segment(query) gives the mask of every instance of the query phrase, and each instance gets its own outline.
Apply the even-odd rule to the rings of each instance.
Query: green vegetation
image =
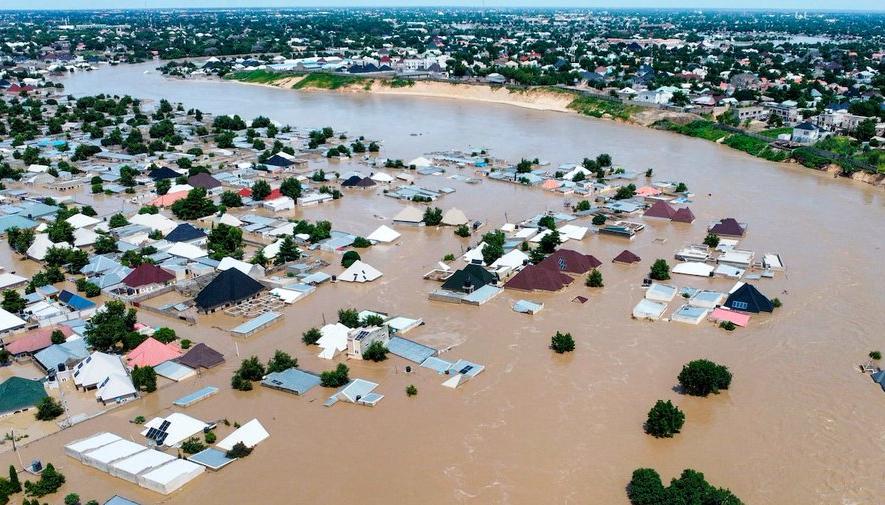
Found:
[[[350,267],[352,264],[361,259],[360,255],[356,251],[350,250],[345,252],[342,256],[341,265],[346,268]]]
[[[669,270],[669,266],[665,259],[657,259],[651,267],[649,277],[655,280],[670,280]]]
[[[234,374],[231,381],[231,385],[235,389],[243,391],[248,391],[252,390],[252,382],[261,380],[265,374],[265,366],[258,360],[257,356],[252,356],[241,362],[241,366]]]
[[[276,350],[272,358],[268,362],[266,369],[266,373],[281,372],[298,366],[298,360],[282,350]]]
[[[321,372],[321,384],[323,387],[334,388],[343,386],[349,382],[349,369],[344,363],[339,363],[335,370]]]
[[[664,401],[659,399],[648,413],[645,429],[646,433],[658,438],[670,438],[675,434],[680,432],[685,420],[685,415],[678,407],[674,406],[670,400]]]
[[[411,79],[395,78],[391,79],[381,79],[380,83],[384,86],[392,88],[397,88],[412,87],[415,85],[415,81]]]
[[[417,395],[418,393],[416,386],[410,384],[410,385],[406,387],[406,393],[408,397],[412,397]]]
[[[356,309],[348,308],[343,309],[338,309],[338,319],[340,323],[349,328],[356,328],[360,326],[360,321],[359,314]]]
[[[600,271],[596,269],[593,269],[588,276],[586,280],[586,286],[595,288],[599,288],[604,287],[603,277]]]
[[[40,479],[35,482],[27,481],[24,485],[25,495],[39,498],[56,492],[65,482],[65,477],[55,469],[52,463],[48,463],[40,475]]]
[[[743,502],[727,489],[714,487],[707,482],[702,473],[689,469],[684,470],[678,479],[673,479],[669,487],[664,487],[659,474],[655,470],[647,468],[641,468],[634,471],[627,487],[627,494],[631,504],[636,505],[743,505]]]
[[[284,79],[295,76],[293,73],[281,72],[277,72],[266,70],[253,70],[249,71],[243,71],[226,74],[225,79],[233,80],[250,83],[269,84]]]
[[[346,86],[366,83],[366,79],[361,77],[340,75],[322,72],[316,72],[308,74],[302,79],[292,86],[293,89],[318,89],[335,90]]]
[[[182,442],[181,447],[182,451],[187,454],[195,454],[205,449],[206,447],[197,437],[192,437]]]
[[[599,118],[608,115],[613,118],[628,121],[637,112],[642,109],[639,106],[627,104],[618,101],[589,96],[577,96],[567,107],[581,114]]]
[[[322,334],[318,328],[312,327],[304,332],[302,336],[302,341],[307,345],[315,345],[322,336]]]
[[[387,359],[387,353],[389,352],[382,342],[378,341],[375,341],[370,344],[368,348],[362,352],[363,359],[370,360],[376,362],[383,361]]]
[[[442,210],[438,208],[434,207],[427,207],[424,212],[423,219],[424,223],[428,226],[436,226],[440,224],[442,220],[443,216]]]
[[[135,366],[131,373],[132,382],[136,390],[148,392],[152,392],[156,390],[156,384],[157,376],[153,367],[147,366],[143,367]]]
[[[733,331],[736,329],[736,325],[733,322],[729,321],[721,321],[718,327],[727,331]]]
[[[713,233],[708,233],[703,242],[706,245],[711,248],[715,248],[719,245],[720,241],[720,237]]]
[[[45,396],[37,405],[36,419],[43,421],[50,421],[64,414],[64,407],[60,402],[49,396]]]
[[[572,352],[575,348],[575,343],[573,338],[570,333],[564,333],[557,331],[555,335],[551,339],[550,348],[557,353],[562,354],[566,352]]]
[[[694,396],[706,396],[711,393],[718,394],[720,390],[728,389],[732,379],[732,375],[728,368],[705,359],[698,359],[690,362],[683,366],[682,370],[678,376],[679,383],[687,394]]]
[[[230,450],[225,453],[226,457],[234,459],[243,458],[248,456],[252,453],[252,448],[247,447],[243,442],[237,442]]]
[[[775,128],[764,130],[758,133],[764,136],[776,139],[779,135],[786,134],[792,134],[792,127],[783,127],[779,128]]]

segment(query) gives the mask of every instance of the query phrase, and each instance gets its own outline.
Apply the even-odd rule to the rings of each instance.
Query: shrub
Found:
[[[572,352],[575,348],[575,343],[573,338],[570,333],[562,333],[558,331],[551,339],[551,343],[550,348],[556,352],[561,354],[567,352]]]
[[[188,339],[182,339],[180,343],[181,349],[185,350],[190,348],[192,344],[192,341]]]
[[[321,386],[326,387],[335,388],[343,386],[349,382],[349,369],[344,363],[339,363],[335,370],[321,372]]]
[[[780,298],[774,298],[770,300],[774,308],[779,308],[782,306],[782,302],[778,299]]]
[[[370,360],[376,362],[385,361],[388,350],[381,341],[375,341],[370,344],[368,348],[362,352],[363,359]]]
[[[879,351],[871,351],[869,354],[869,358],[876,361],[881,360],[882,356],[881,352]]]
[[[462,224],[455,228],[454,232],[457,236],[461,237],[465,237],[465,238],[470,236],[470,230],[468,226]]]
[[[204,437],[206,444],[213,444],[217,441],[217,437],[214,432],[210,431],[209,431],[204,434]]]
[[[651,279],[658,280],[670,280],[669,270],[669,266],[665,259],[657,259],[654,263],[651,268],[649,275]]]
[[[144,424],[146,420],[144,416],[139,415],[134,418],[133,421],[134,424]]]
[[[632,505],[694,504],[713,505],[743,505],[742,501],[731,493],[728,489],[714,487],[706,481],[703,474],[690,469],[685,469],[678,479],[673,479],[669,487],[665,488],[662,483],[659,475],[654,469],[643,468],[635,470],[627,489],[628,497]]]
[[[288,369],[297,367],[298,363],[297,359],[293,358],[287,353],[280,350],[276,350],[273,357],[268,361],[266,373],[281,372]]]
[[[719,245],[720,241],[720,237],[713,233],[708,233],[703,242],[706,245],[711,248],[715,248]]]
[[[252,448],[247,447],[243,442],[237,442],[230,450],[226,452],[226,457],[234,459],[239,458],[243,458],[248,456],[252,453]]]
[[[65,482],[65,478],[63,474],[59,473],[51,463],[48,463],[40,475],[40,479],[35,482],[28,481],[24,483],[25,494],[32,497],[42,497],[56,492]]]
[[[634,471],[630,482],[627,488],[628,497],[632,505],[657,505],[665,503],[664,498],[665,489],[659,475],[655,470],[647,468],[641,468]]]
[[[587,287],[600,288],[604,286],[603,277],[600,271],[594,268],[588,276],[586,280]]]
[[[350,328],[355,328],[360,327],[360,320],[359,313],[355,309],[349,308],[344,309],[339,309],[338,314],[338,319],[341,324]]]
[[[371,242],[367,239],[363,237],[356,237],[356,238],[353,243],[352,246],[356,248],[366,248],[372,246]]]
[[[417,395],[418,391],[416,387],[416,386],[410,384],[410,385],[406,387],[406,392],[407,396],[411,397]]]
[[[736,329],[736,325],[733,322],[729,321],[724,321],[720,322],[719,327],[727,331],[733,331]]]
[[[157,340],[163,343],[169,343],[174,341],[177,337],[175,330],[167,327],[161,327],[154,332],[153,337]]]
[[[600,214],[596,214],[592,219],[592,224],[596,226],[600,226],[604,225],[607,219],[606,216]]]
[[[64,407],[60,402],[49,396],[42,399],[37,405],[36,419],[43,421],[50,421],[64,414]]]
[[[431,226],[436,226],[440,224],[442,220],[443,214],[441,209],[428,207],[425,211],[423,216],[423,220],[426,225]]]
[[[357,261],[359,261],[361,258],[359,254],[355,251],[351,250],[345,252],[342,257],[341,264],[343,267],[347,268]]]
[[[181,443],[181,448],[185,453],[190,454],[195,454],[205,449],[206,447],[197,437],[192,437]]]
[[[672,437],[675,433],[679,433],[684,423],[685,417],[684,413],[672,404],[671,400],[664,401],[659,399],[649,412],[645,427],[646,433],[658,437]]]
[[[322,334],[319,329],[314,327],[305,331],[302,336],[302,340],[305,344],[310,345],[315,345],[322,336]]]
[[[695,396],[706,396],[711,393],[718,394],[719,390],[728,389],[732,379],[732,375],[728,368],[705,359],[698,359],[690,362],[683,366],[682,370],[678,376],[678,381],[687,394]]]

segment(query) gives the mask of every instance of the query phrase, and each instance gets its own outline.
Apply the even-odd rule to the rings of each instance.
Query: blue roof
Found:
[[[426,368],[432,369],[441,374],[444,373],[450,369],[453,364],[437,357],[430,357],[419,366]]]
[[[76,339],[60,344],[54,344],[38,352],[34,355],[35,359],[47,370],[55,369],[60,364],[65,364],[69,367],[79,361],[86,358],[89,354],[86,341],[83,339]]]
[[[218,388],[213,386],[207,386],[192,393],[184,396],[174,401],[173,404],[182,407],[186,407],[211,396],[218,392]]]
[[[0,233],[4,233],[11,228],[28,229],[38,226],[36,222],[23,216],[15,214],[16,215],[8,215],[0,217]]]
[[[268,374],[262,382],[262,385],[291,392],[297,395],[302,395],[321,383],[320,379],[317,375],[294,368],[290,368],[281,372],[275,372]]]
[[[213,470],[217,470],[236,460],[234,458],[228,458],[225,452],[211,447],[187,457],[188,460],[202,465]]]
[[[141,505],[137,502],[118,496],[120,495],[115,495],[104,503],[104,505]]]
[[[484,370],[484,366],[467,361],[467,360],[460,359],[452,365],[450,369],[450,373],[461,373],[469,377],[473,377],[477,375]]]
[[[58,299],[62,302],[66,304],[71,308],[75,310],[86,310],[95,307],[95,303],[69,291],[64,290],[59,293]]]
[[[156,373],[161,376],[177,381],[182,380],[194,372],[192,368],[180,364],[173,361],[166,361],[153,367]]]
[[[264,326],[272,322],[282,316],[280,313],[275,312],[267,312],[248,321],[232,329],[231,332],[239,334],[250,334]]]
[[[413,362],[420,364],[424,362],[429,358],[437,355],[437,350],[428,346],[400,337],[391,337],[387,346],[389,351],[393,354]]]
[[[55,214],[59,209],[57,206],[47,205],[40,202],[26,202],[19,205],[21,209],[20,215],[31,218],[37,218]]]

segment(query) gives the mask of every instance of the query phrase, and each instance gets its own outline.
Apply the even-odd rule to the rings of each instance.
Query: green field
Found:
[[[371,81],[361,77],[340,75],[322,72],[309,73],[301,80],[292,86],[295,89],[320,89],[335,90],[349,85],[370,83]]]
[[[294,76],[292,73],[280,72],[276,72],[265,70],[251,70],[231,73],[225,76],[225,79],[251,83],[269,84],[274,82],[280,80]]]
[[[617,101],[607,100],[589,96],[577,96],[568,106],[568,108],[585,115],[600,118],[607,114],[614,118],[625,120],[629,120],[633,115],[640,110],[640,107],[633,105],[627,105]]]

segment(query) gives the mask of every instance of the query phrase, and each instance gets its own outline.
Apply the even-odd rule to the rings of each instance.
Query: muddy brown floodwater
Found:
[[[457,345],[442,357],[467,359],[486,365],[485,372],[458,390],[442,388],[442,378],[424,369],[405,375],[406,362],[395,357],[381,364],[348,361],[353,376],[378,382],[385,397],[374,409],[349,405],[321,406],[331,392],[318,387],[302,398],[259,387],[247,394],[230,390],[229,379],[238,362],[234,339],[223,331],[238,322],[220,315],[203,318],[192,328],[141,312],[145,322],[174,326],[179,335],[223,350],[229,361],[223,366],[23,448],[21,457],[54,462],[69,479],[63,491],[104,499],[116,492],[143,503],[509,503],[626,504],[625,485],[636,467],[654,467],[668,480],[686,467],[703,471],[712,484],[729,487],[748,504],[880,504],[885,482],[879,461],[885,447],[883,391],[855,370],[870,350],[882,348],[885,323],[883,270],[885,197],[873,188],[801,169],[757,160],[708,142],[603,121],[489,104],[430,99],[298,92],[233,84],[168,81],[143,71],[151,66],[119,66],[66,79],[67,91],[78,95],[108,92],[151,98],[164,97],[214,113],[265,114],[280,122],[309,126],[329,125],[385,140],[383,155],[407,159],[431,150],[483,145],[505,158],[538,157],[559,164],[608,151],[619,166],[639,171],[654,167],[657,178],[686,182],[697,195],[691,207],[699,219],[692,225],[653,223],[632,242],[596,235],[566,245],[602,259],[605,288],[591,291],[580,280],[558,294],[505,293],[480,308],[432,302],[426,296],[437,284],[421,278],[445,253],[458,252],[469,243],[446,229],[404,229],[397,244],[373,247],[360,254],[385,274],[372,285],[326,285],[285,311],[285,321],[238,343],[240,355],[267,358],[278,348],[293,353],[305,369],[318,371],[334,367],[300,342],[301,331],[334,319],[338,307],[353,307],[422,318],[426,323],[407,337],[435,346]],[[788,271],[756,286],[785,305],[772,315],[753,317],[749,328],[727,333],[711,325],[632,321],[629,311],[642,296],[640,282],[654,258],[670,258],[680,246],[702,240],[707,223],[731,215],[751,225],[741,248],[782,254]],[[219,386],[221,393],[184,410],[204,420],[259,418],[272,436],[249,457],[217,473],[208,473],[166,498],[87,467],[63,455],[63,444],[105,429],[140,440],[130,418],[168,412],[172,400],[205,385]],[[438,177],[421,177],[419,184],[457,188],[438,202],[440,208],[460,207],[470,217],[498,226],[563,206],[563,198],[543,191],[486,180],[476,186]],[[333,204],[295,211],[296,217],[331,219],[336,228],[365,235],[395,214],[403,204],[373,192],[351,193]],[[735,375],[732,389],[704,400],[681,395],[673,390],[681,364],[702,356],[728,365]],[[686,412],[686,426],[676,438],[657,440],[642,433],[646,411],[657,399],[671,399]],[[555,330],[571,331],[578,343],[575,353],[556,356],[546,346]],[[546,308],[536,316],[517,315],[509,306],[520,297],[543,302]],[[676,275],[674,284],[726,290],[732,283]],[[644,259],[637,267],[614,265],[609,260],[627,246]],[[408,399],[403,389],[415,383],[420,394]],[[578,293],[591,299],[584,305],[569,302]],[[7,452],[0,461],[9,464],[15,458]]]

